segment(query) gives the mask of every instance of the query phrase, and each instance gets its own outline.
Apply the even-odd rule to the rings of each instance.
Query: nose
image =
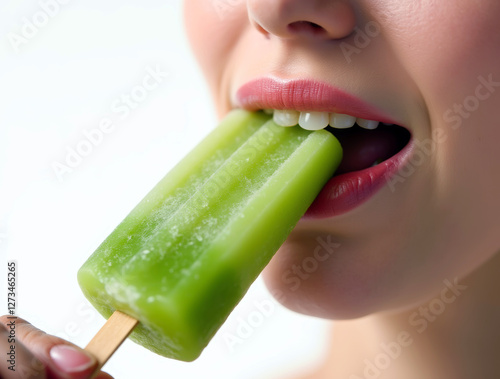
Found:
[[[247,0],[247,4],[250,21],[256,29],[267,37],[275,36],[284,39],[290,39],[314,36],[326,40],[343,38],[351,34],[355,27],[355,14],[349,0]]]

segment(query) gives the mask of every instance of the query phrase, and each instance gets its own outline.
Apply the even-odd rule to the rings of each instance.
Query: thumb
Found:
[[[10,324],[15,330],[15,339],[34,355],[33,362],[37,360],[46,368],[46,378],[51,379],[83,379],[90,378],[92,374],[97,368],[97,362],[94,357],[82,349],[62,339],[45,333],[21,318],[16,318],[14,325]],[[6,326],[14,320],[2,316],[0,320]],[[30,362],[22,362],[29,366]],[[45,376],[33,376],[42,378]]]
[[[17,379],[22,379],[26,378],[35,379],[46,379],[46,373],[44,364],[37,358],[22,344],[18,341],[15,326],[15,319],[11,318],[7,319],[7,316],[2,316],[0,326],[0,351],[2,358],[2,362],[0,362],[0,378]],[[5,355],[8,357],[3,362]]]

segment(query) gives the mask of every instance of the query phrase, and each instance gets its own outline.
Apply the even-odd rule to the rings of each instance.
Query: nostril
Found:
[[[288,27],[289,32],[296,33],[309,33],[315,35],[321,35],[326,33],[326,30],[321,26],[315,23],[307,21],[297,21],[289,24]]]
[[[248,16],[253,29],[269,39],[274,38],[297,41],[317,38],[319,40],[337,40],[342,39],[350,35],[356,26],[355,2],[343,0],[258,0],[244,0],[247,5]]]

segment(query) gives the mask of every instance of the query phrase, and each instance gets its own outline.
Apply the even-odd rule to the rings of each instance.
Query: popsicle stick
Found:
[[[88,344],[84,349],[95,356],[99,364],[99,368],[102,367],[129,335],[138,323],[138,320],[120,311],[115,311],[104,325]]]

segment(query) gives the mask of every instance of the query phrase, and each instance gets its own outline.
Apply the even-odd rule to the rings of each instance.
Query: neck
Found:
[[[497,356],[500,349],[500,298],[497,291],[500,286],[500,253],[496,256],[471,275],[463,280],[449,280],[444,282],[441,291],[417,308],[396,314],[381,314],[350,321],[335,322],[332,334],[332,344],[328,361],[323,368],[312,377],[318,379],[400,379],[441,378],[445,379],[500,378],[500,361]]]

